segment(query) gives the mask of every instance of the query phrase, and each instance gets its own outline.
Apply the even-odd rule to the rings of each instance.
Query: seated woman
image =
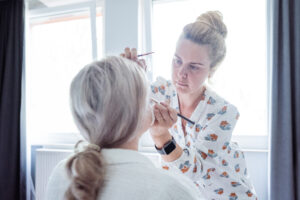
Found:
[[[144,72],[135,62],[119,57],[109,57],[100,61],[91,63],[83,68],[76,76],[72,82],[70,91],[71,101],[71,108],[75,122],[81,134],[89,144],[84,147],[70,158],[60,162],[53,171],[47,187],[46,198],[50,200],[67,199],[93,200],[97,199],[122,200],[158,199],[163,200],[171,200],[199,199],[197,189],[192,182],[182,175],[172,175],[168,172],[154,167],[153,163],[144,156],[137,152],[139,138],[151,125],[153,117],[151,108],[149,104],[149,88]]]

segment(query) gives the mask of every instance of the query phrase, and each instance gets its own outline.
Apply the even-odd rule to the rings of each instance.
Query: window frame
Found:
[[[35,9],[31,10],[27,13],[28,17],[28,21],[49,17],[56,15],[62,14],[73,13],[84,11],[88,11],[90,15],[91,34],[92,50],[92,57],[94,61],[98,58],[97,51],[98,53],[97,44],[97,38],[96,19],[97,7],[102,6],[103,6],[103,0],[98,3],[94,0],[90,0],[90,1],[82,3],[71,4],[60,6],[48,8]]]
[[[99,57],[98,53],[97,38],[97,27],[96,23],[97,11],[98,6],[103,8],[104,0],[91,0],[86,2],[80,3],[71,4],[60,6],[47,8],[43,8],[28,10],[27,8],[26,19],[26,35],[28,35],[29,30],[27,30],[28,25],[31,21],[40,20],[46,19],[52,16],[68,14],[75,13],[85,12],[89,13],[90,23],[92,55],[92,60],[97,60]],[[56,144],[67,145],[76,143],[80,137],[77,133],[63,132],[56,132],[58,133],[45,134],[44,140],[39,141],[38,144],[32,143],[27,139],[29,145],[35,145],[46,144],[44,145]],[[25,95],[26,97],[26,90]],[[102,48],[103,50],[103,45]]]

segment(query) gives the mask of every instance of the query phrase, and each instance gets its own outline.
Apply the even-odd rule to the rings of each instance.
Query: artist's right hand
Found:
[[[177,111],[174,109],[170,107],[171,106],[164,102],[162,102],[154,105],[153,109],[154,111],[155,120],[154,124],[150,127],[150,132],[153,138],[154,137],[160,137],[160,136],[165,134],[168,133],[168,129],[172,127],[177,121]]]
[[[155,104],[153,108],[154,109],[155,121],[153,126],[162,127],[166,128],[167,129],[171,128],[177,121],[177,111],[171,107],[168,103],[164,102],[160,102],[160,103]]]
[[[124,52],[120,54],[120,56],[134,61],[146,71],[147,70],[147,66],[145,60],[143,59],[138,59],[137,52],[136,48],[132,48],[126,47],[124,50]]]

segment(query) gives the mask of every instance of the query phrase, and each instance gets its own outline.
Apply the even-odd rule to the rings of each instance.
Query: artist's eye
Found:
[[[200,68],[196,66],[192,65],[189,65],[189,69],[193,70],[194,71],[201,69]]]
[[[173,62],[175,66],[179,66],[182,65],[182,61],[176,57],[174,57],[173,60]]]

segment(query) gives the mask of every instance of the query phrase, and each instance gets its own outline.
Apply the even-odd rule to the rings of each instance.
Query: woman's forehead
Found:
[[[195,63],[199,62],[201,63],[205,62],[206,64],[210,63],[209,52],[209,46],[205,45],[200,45],[193,42],[187,39],[180,39],[177,44],[176,48],[175,55],[186,62],[193,62]]]

